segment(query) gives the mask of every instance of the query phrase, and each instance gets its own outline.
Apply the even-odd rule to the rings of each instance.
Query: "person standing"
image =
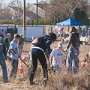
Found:
[[[37,69],[37,65],[38,61],[38,59],[41,65],[43,70],[44,80],[46,83],[48,79],[48,76],[47,63],[46,56],[48,60],[49,58],[49,54],[50,46],[56,39],[56,35],[53,33],[49,33],[49,35],[44,35],[43,37],[35,38],[32,42],[33,46],[32,44],[31,49],[30,55],[31,54],[32,63],[31,68],[29,80],[30,80],[30,84],[32,85],[35,83],[33,81],[36,69]]]
[[[79,54],[80,40],[79,33],[78,33],[76,28],[74,27],[72,27],[71,35],[69,43],[67,47],[68,51],[68,55],[67,64],[68,72],[70,72],[77,73],[79,66],[79,57],[78,59]]]
[[[18,42],[20,38],[20,35],[16,34],[15,33],[13,40],[10,42],[9,51],[11,59],[11,71],[9,77],[9,78],[13,77],[16,78],[18,66],[18,61],[19,53]]]
[[[8,50],[10,45],[11,39],[11,34],[9,33],[8,32],[5,40],[5,43],[7,48],[7,52]]]
[[[61,70],[62,64],[62,59],[63,55],[62,44],[60,41],[58,44],[58,47],[53,49],[50,55],[50,60],[52,69],[56,72],[59,72]]]
[[[8,79],[7,68],[5,60],[5,56],[4,51],[5,47],[3,46],[5,46],[3,41],[3,37],[2,36],[4,35],[1,35],[0,38],[0,64],[2,69],[3,75],[4,83],[8,83],[9,82]]]
[[[3,47],[3,52],[5,57],[5,61],[7,58],[7,52],[6,48],[5,39],[3,38],[5,38],[1,33],[0,37],[2,37]]]
[[[11,34],[9,33],[7,33],[7,35],[5,39],[6,51],[6,58],[7,56],[8,50],[10,45],[11,39]]]
[[[23,39],[22,34],[20,34],[20,37],[18,45],[19,49],[19,56],[21,57],[22,52],[24,43],[24,37]]]

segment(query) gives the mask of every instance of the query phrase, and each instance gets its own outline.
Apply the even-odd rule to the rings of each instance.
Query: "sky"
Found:
[[[12,0],[0,0],[0,4],[2,1],[2,8],[8,7],[6,6],[11,2],[9,1],[14,1]],[[37,1],[37,0],[30,0],[26,0],[26,3],[36,3]],[[42,1],[46,1],[46,2],[50,0],[38,0],[38,1],[38,2]],[[19,0],[22,1],[23,3],[23,0]]]
[[[32,3],[35,3],[37,1],[35,0],[26,0],[27,3],[28,1]],[[13,0],[5,0],[7,3]],[[24,0],[22,0],[22,1],[23,1]]]
[[[33,3],[37,2],[36,1],[36,0],[26,0],[26,2]],[[13,0],[3,0],[1,0],[6,2],[4,3],[8,3]],[[48,1],[46,0],[37,0],[39,1]],[[23,1],[24,0],[22,0],[22,1]]]

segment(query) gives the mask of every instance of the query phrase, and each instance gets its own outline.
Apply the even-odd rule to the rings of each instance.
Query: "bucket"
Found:
[[[24,74],[24,70],[23,66],[19,66],[18,70],[19,72],[19,74]]]

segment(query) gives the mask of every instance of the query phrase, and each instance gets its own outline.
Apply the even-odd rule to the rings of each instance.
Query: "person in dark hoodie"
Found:
[[[4,37],[1,33],[0,37],[2,38],[1,42],[3,42],[3,51],[5,58],[6,59],[7,59],[7,55],[5,54],[7,54],[5,41],[4,42]]]
[[[46,56],[49,61],[49,57],[51,50],[50,46],[56,39],[56,35],[53,33],[49,33],[49,35],[45,35],[41,37],[37,38],[36,38],[32,41],[32,45],[30,55],[31,53],[32,64],[30,65],[32,65],[30,73],[30,78],[29,78],[31,86],[32,85],[35,83],[33,81],[36,69],[37,69],[37,65],[38,61],[38,59],[41,65],[43,70],[44,80],[46,83],[48,79],[48,76],[47,63]]]
[[[72,27],[71,35],[69,43],[67,47],[68,51],[68,56],[67,63],[68,71],[70,71],[74,73],[77,73],[79,65],[79,59],[78,58],[79,54],[80,40],[79,34],[76,28],[74,27]]]
[[[4,83],[8,83],[9,82],[8,79],[7,68],[5,60],[6,50],[5,44],[3,40],[4,36],[3,38],[3,35],[0,35],[0,64],[2,69],[3,75]]]

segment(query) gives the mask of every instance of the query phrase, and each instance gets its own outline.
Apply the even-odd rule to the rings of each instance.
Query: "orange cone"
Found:
[[[22,80],[23,78],[24,80],[24,68],[21,64],[18,69],[19,78]]]
[[[19,69],[19,74],[24,74],[24,70],[23,66],[19,66],[18,71]]]

